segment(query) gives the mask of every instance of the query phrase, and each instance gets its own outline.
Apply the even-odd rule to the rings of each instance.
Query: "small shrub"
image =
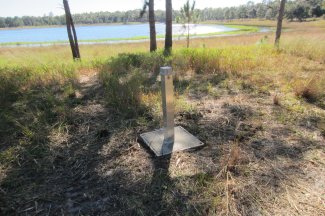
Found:
[[[155,74],[159,73],[160,67],[165,65],[167,60],[164,56],[162,52],[153,52],[151,53],[146,53],[141,56],[142,57],[140,67],[143,70]]]
[[[105,94],[108,104],[114,108],[121,113],[125,113],[128,115],[136,115],[138,111],[142,109],[141,102],[141,98],[143,87],[144,81],[145,83],[145,78],[143,74],[138,71],[133,71],[126,76],[122,76],[118,74],[113,73],[106,75],[103,81],[104,88],[106,89]]]
[[[109,63],[108,64],[109,71],[112,71],[113,73],[124,74],[128,73],[131,68],[134,67],[139,67],[141,63],[141,58],[140,54],[120,54],[116,57],[111,58]]]
[[[107,65],[101,68],[100,77],[105,88],[107,103],[121,113],[124,113],[131,116],[140,114],[146,109],[142,99],[144,92],[151,88],[156,81],[160,67],[165,64],[166,60],[161,52],[156,52],[152,53],[124,54],[121,54],[107,62]]]
[[[126,74],[130,71],[135,68],[140,68],[145,71],[148,72],[155,72],[159,71],[160,66],[164,65],[165,60],[163,54],[160,52],[155,52],[153,53],[137,53],[133,54],[133,53],[120,54],[116,57],[111,58],[109,62],[106,64],[107,68],[105,68],[113,73],[123,74]]]

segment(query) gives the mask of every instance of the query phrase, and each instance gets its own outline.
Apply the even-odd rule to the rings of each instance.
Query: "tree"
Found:
[[[295,4],[288,2],[286,12],[286,18],[292,22],[295,17],[294,14],[295,6],[296,8]]]
[[[5,19],[1,17],[0,18],[0,28],[5,28],[6,26]]]
[[[249,18],[256,18],[257,16],[257,10],[254,8],[252,8],[248,13]]]
[[[172,50],[172,0],[166,0],[166,25],[165,42],[165,52],[164,50],[165,55],[170,55]]]
[[[311,7],[309,11],[310,16],[313,17],[319,17],[323,15],[323,11],[320,5],[316,5],[316,6]]]
[[[296,6],[293,11],[293,14],[294,18],[298,19],[299,22],[301,22],[307,18],[308,17],[308,13],[307,8],[303,5],[296,5]]]
[[[279,47],[280,38],[282,29],[282,23],[284,15],[285,7],[286,0],[281,0],[280,5],[280,7],[278,17],[276,33],[275,42],[275,46],[278,47]]]
[[[78,43],[76,32],[71,14],[69,5],[67,0],[63,0],[63,2],[66,18],[66,23],[68,36],[73,57],[74,60],[79,59],[80,59],[80,55]]]
[[[269,20],[272,19],[272,9],[270,8],[269,7],[266,11],[265,15],[265,19]]]
[[[187,48],[189,47],[190,41],[190,24],[195,22],[197,17],[197,16],[195,13],[195,0],[193,1],[192,5],[191,5],[189,0],[187,0],[187,1],[183,6],[181,9],[181,19],[184,25],[184,27],[187,31]]]
[[[243,19],[248,18],[247,12],[248,13],[246,5],[241,5],[240,7],[239,5],[238,11],[238,15],[240,19]]]
[[[256,5],[257,9],[256,14],[258,18],[265,18],[266,10],[267,10],[266,5],[262,4],[263,3],[259,3]]]
[[[153,52],[157,50],[156,34],[155,21],[154,1],[155,0],[146,0],[144,3],[144,5],[142,10],[140,13],[140,17],[144,17],[143,16],[146,11],[147,7],[149,7],[149,19],[150,37],[150,52]]]

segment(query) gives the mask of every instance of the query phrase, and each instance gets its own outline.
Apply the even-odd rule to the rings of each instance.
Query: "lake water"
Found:
[[[95,26],[82,26],[76,27],[77,35],[79,40],[90,40],[111,39],[115,39],[126,40],[130,38],[138,37],[149,36],[149,24],[133,24],[131,25],[117,25]],[[48,28],[26,28],[18,29],[0,30],[0,43],[17,42],[43,42],[66,41],[68,40],[66,28],[64,27],[50,27]],[[197,25],[191,25],[190,30],[190,34],[202,34],[232,31],[236,29],[225,26],[219,25],[207,25],[199,24]],[[182,25],[176,23],[173,27],[173,34],[178,35],[183,34],[185,30]],[[164,35],[165,31],[165,24],[160,23],[156,25],[156,29],[157,35]]]

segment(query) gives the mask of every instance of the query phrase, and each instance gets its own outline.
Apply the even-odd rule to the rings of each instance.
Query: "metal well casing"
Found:
[[[205,145],[201,141],[187,131],[181,127],[174,127],[174,100],[173,77],[172,67],[162,67],[160,70],[162,89],[162,105],[163,111],[164,127],[160,129],[150,132],[144,133],[140,135],[141,138],[148,147],[158,156],[162,156],[170,154],[173,152],[180,151],[197,147]]]
[[[162,88],[162,106],[163,110],[164,130],[164,145],[173,147],[172,146],[173,144],[175,139],[174,132],[174,97],[172,68],[170,67],[161,67],[160,71]]]

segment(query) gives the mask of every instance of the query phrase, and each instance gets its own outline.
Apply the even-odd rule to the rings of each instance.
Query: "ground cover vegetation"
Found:
[[[260,3],[255,3],[250,1],[246,4],[235,7],[196,9],[196,14],[198,14],[199,21],[216,20],[250,19],[259,19],[276,20],[279,8],[279,2],[276,0],[265,0]],[[125,12],[98,12],[78,14],[72,15],[76,25],[77,24],[100,24],[121,23],[144,22],[148,22],[148,16],[139,16],[141,9],[141,5],[139,5],[139,9]],[[325,9],[323,0],[296,0],[292,1],[288,1],[286,8],[285,15],[290,21],[297,20],[302,21],[308,18],[320,17],[325,13]],[[60,16],[54,16],[52,12],[48,15],[41,17],[26,16],[20,17],[0,17],[0,28],[5,28],[27,26],[66,25],[66,20],[64,15]],[[165,12],[161,10],[155,10],[155,17],[157,22],[165,22]],[[178,17],[181,17],[181,11],[177,10],[174,10],[173,15],[173,20],[176,21]]]
[[[0,214],[11,215],[105,214],[110,215],[278,215],[285,213],[289,215],[325,215],[324,201],[325,137],[325,21],[318,20],[303,23],[293,22],[284,22],[284,30],[279,49],[273,47],[274,37],[272,32],[227,37],[191,38],[191,48],[186,48],[186,40],[174,40],[173,50],[170,56],[163,55],[163,41],[157,41],[158,52],[147,53],[147,43],[92,45],[81,45],[82,61],[73,61],[68,46],[0,48]],[[170,64],[175,72],[176,124],[184,127],[206,144],[198,150],[173,154],[170,158],[155,158],[149,150],[139,143],[138,134],[161,127],[161,98],[159,76],[159,67]],[[234,25],[275,26],[275,21],[237,20],[230,23]]]

